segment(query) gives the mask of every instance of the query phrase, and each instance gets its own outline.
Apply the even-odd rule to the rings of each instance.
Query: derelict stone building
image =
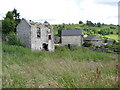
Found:
[[[28,48],[31,48],[33,50],[42,50],[44,49],[50,51],[54,51],[54,35],[53,28],[48,22],[44,22],[42,25],[42,23],[34,22],[30,20],[29,22],[27,21],[26,21],[23,17],[17,27],[17,36],[20,40],[22,44]]]

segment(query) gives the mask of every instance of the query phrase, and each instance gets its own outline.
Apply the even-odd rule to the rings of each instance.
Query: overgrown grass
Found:
[[[117,72],[117,55],[106,53],[100,53],[92,51],[86,48],[80,48],[76,47],[70,50],[66,46],[62,47],[57,47],[55,51],[56,52],[38,51],[32,51],[29,49],[18,46],[15,46],[3,44],[3,88],[14,88],[12,87],[21,88],[61,88],[68,87],[66,88],[75,87],[73,88],[78,87],[83,88],[81,87],[88,88],[98,88],[96,87],[104,88],[109,87],[107,88],[117,87],[117,79],[118,81]]]

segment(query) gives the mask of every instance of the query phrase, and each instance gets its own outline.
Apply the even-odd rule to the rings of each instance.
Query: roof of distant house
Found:
[[[107,41],[107,44],[113,44],[114,41]]]
[[[85,38],[83,39],[86,40],[103,40],[97,35],[90,35]]]
[[[64,36],[78,36],[82,35],[82,30],[62,30],[62,31],[61,35]]]

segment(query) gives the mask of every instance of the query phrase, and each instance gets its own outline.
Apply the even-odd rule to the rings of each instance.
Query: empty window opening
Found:
[[[50,36],[49,34],[48,39],[51,40],[51,35]]]
[[[40,34],[41,33],[37,32],[37,37],[40,38]]]
[[[41,33],[40,28],[38,28],[37,33],[37,37],[40,38],[41,37]]]
[[[43,44],[43,49],[48,51],[48,44],[44,43]]]

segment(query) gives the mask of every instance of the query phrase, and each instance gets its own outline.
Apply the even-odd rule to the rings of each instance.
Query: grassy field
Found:
[[[105,35],[105,37],[113,39],[118,41],[118,35],[113,35],[109,34],[111,35]]]
[[[70,87],[76,88],[80,87],[81,88],[111,88],[118,87],[117,83],[118,79],[118,58],[116,54],[104,53],[96,52],[88,50],[90,49],[85,48],[81,48],[75,47],[71,50],[70,50],[65,46],[56,48],[55,52],[39,51],[32,51],[29,49],[18,46],[12,46],[3,43],[3,60],[2,58],[3,66],[3,88],[66,88],[72,88]]]

